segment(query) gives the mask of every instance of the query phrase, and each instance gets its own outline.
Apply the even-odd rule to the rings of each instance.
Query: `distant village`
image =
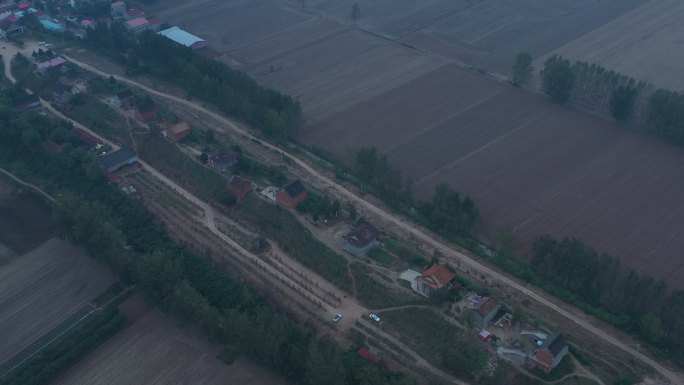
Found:
[[[18,2],[10,1],[0,4],[0,37],[9,38],[25,33],[25,24],[21,20],[28,15],[37,19],[38,23],[47,31],[57,33],[70,33],[79,38],[84,38],[87,30],[100,25],[110,26],[116,19],[122,21],[128,30],[136,33],[148,30],[154,31],[180,44],[195,50],[200,49],[206,46],[206,41],[183,30],[178,27],[172,27],[161,30],[162,24],[161,20],[139,9],[133,8],[129,9],[124,1],[118,1],[111,3],[109,17],[90,18],[79,13],[78,2],[74,0],[61,0],[55,2],[58,7],[53,14],[46,9],[46,2],[40,3],[42,9],[37,9],[29,2]]]

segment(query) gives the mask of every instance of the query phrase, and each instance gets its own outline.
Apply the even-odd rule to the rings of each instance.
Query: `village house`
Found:
[[[28,95],[17,98],[13,104],[13,108],[18,112],[22,112],[37,108],[41,106],[39,96],[35,94]]]
[[[252,190],[252,183],[237,176],[232,176],[227,185],[228,190],[235,196],[238,202],[242,201],[246,195]]]
[[[57,104],[64,104],[70,102],[74,95],[72,91],[72,87],[67,86],[60,83],[56,88],[53,94],[54,100]]]
[[[501,306],[497,302],[494,298],[490,297],[484,297],[478,301],[475,308],[471,314],[470,319],[471,323],[476,327],[480,328],[484,328],[496,315]]]
[[[303,185],[300,180],[296,180],[290,184],[276,193],[276,201],[281,205],[287,207],[294,208],[308,197],[308,193]]]
[[[185,122],[180,122],[173,124],[169,125],[166,130],[166,137],[172,141],[176,142],[191,134],[192,130],[190,126]]]
[[[343,236],[345,243],[343,248],[353,254],[360,257],[364,256],[373,248],[379,244],[378,238],[381,234],[380,231],[368,223],[363,223],[353,229]]]
[[[94,29],[95,27],[95,23],[92,21],[88,19],[85,19],[80,22],[80,28],[85,29],[89,28]]]
[[[127,89],[123,91],[116,94],[113,98],[113,102],[117,107],[122,108],[130,108],[132,105],[135,97],[132,91]]]
[[[145,122],[149,122],[155,119],[157,114],[156,107],[153,103],[142,103],[136,106],[136,110],[135,115],[138,120]]]
[[[124,18],[127,20],[133,20],[139,18],[145,18],[146,14],[145,12],[139,9],[131,9],[124,12]]]
[[[137,33],[144,31],[144,30],[148,29],[149,25],[148,20],[143,17],[139,17],[134,19],[128,20],[125,24],[128,30]]]
[[[452,282],[456,275],[448,270],[445,266],[434,264],[420,275],[416,279],[417,286],[416,291],[422,295],[429,298],[438,292],[444,292],[450,290],[453,286],[453,282]]]
[[[360,347],[357,352],[360,357],[374,364],[378,364],[381,360],[382,359],[378,356],[370,352],[367,348],[363,347]]]
[[[215,154],[208,156],[207,161],[208,165],[215,170],[219,172],[223,173],[227,171],[232,167],[239,161],[240,155],[238,152],[231,150],[225,150]]]
[[[122,18],[126,12],[126,3],[123,1],[116,1],[111,4],[110,10],[110,14],[115,18]]]
[[[565,339],[560,334],[554,333],[547,337],[543,342],[539,341],[540,345],[526,358],[526,363],[529,368],[533,368],[537,367],[546,373],[548,373],[560,363],[565,355],[568,353],[568,345]]]
[[[159,32],[159,34],[164,36],[173,41],[179,44],[192,49],[193,50],[197,50],[202,48],[206,46],[206,41],[183,30],[176,26],[175,26]]]
[[[7,20],[9,19],[5,19],[0,22],[0,37],[8,38],[14,36],[20,35],[24,33],[24,27],[15,21]]]
[[[125,148],[121,148],[121,149],[103,156],[100,159],[101,164],[106,172],[113,172],[125,166],[135,163],[137,160],[136,154],[131,149]]]
[[[50,73],[63,69],[63,65],[68,62],[63,58],[59,56],[54,58],[43,62],[37,65],[37,73],[44,76]]]

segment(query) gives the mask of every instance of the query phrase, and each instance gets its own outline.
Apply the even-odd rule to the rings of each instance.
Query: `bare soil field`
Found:
[[[164,384],[222,385],[224,384],[283,385],[287,383],[262,368],[243,358],[228,366],[216,358],[223,348],[206,342],[196,332],[178,326],[157,310],[152,310],[135,323],[114,336],[56,380],[53,385],[69,385],[92,384],[107,385]]]
[[[466,63],[500,72],[508,73],[514,57],[518,52],[528,52],[536,58],[593,30],[642,4],[648,0],[578,0],[570,2],[561,0],[495,1],[467,0],[375,0],[370,2],[361,2],[361,16],[356,23],[358,27],[391,39],[397,39],[420,48],[426,49]],[[323,14],[343,24],[354,25],[350,16],[353,0],[307,0],[305,10]],[[299,3],[294,0],[281,0],[294,8]],[[465,51],[477,52],[477,55],[462,55]]]
[[[19,254],[25,253],[44,242],[54,233],[54,227],[52,223],[50,210],[42,204],[39,200],[34,198],[29,194],[12,192],[11,188],[5,188],[0,194],[0,242]]]
[[[349,148],[372,145],[388,155],[404,174],[413,176],[418,196],[428,198],[437,182],[445,181],[458,190],[474,197],[482,213],[481,235],[486,236],[502,225],[512,225],[524,246],[529,246],[534,237],[544,233],[577,237],[604,251],[621,257],[631,266],[643,272],[666,279],[675,287],[684,287],[684,261],[681,256],[684,240],[678,236],[684,228],[684,207],[681,202],[684,174],[684,156],[681,149],[625,130],[601,120],[568,108],[555,106],[545,100],[498,83],[487,81],[452,66],[447,66],[340,113],[303,132],[303,138],[344,157]],[[408,106],[401,111],[391,107],[399,105]]]
[[[28,253],[13,260],[0,268],[0,342],[0,363],[4,362],[38,339],[85,306],[93,299],[103,292],[114,282],[114,278],[107,268],[102,266],[69,243],[54,237]]]
[[[658,0],[649,2],[614,20],[555,50],[550,54],[560,54],[574,61],[579,60],[598,64],[657,86],[678,91],[684,91],[684,79],[681,75],[684,69],[684,3],[676,0]],[[541,68],[548,55],[544,55],[535,64],[537,68]]]

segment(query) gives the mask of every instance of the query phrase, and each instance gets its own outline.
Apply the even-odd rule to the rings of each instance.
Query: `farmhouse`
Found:
[[[38,64],[37,68],[39,72],[44,74],[51,71],[61,68],[67,61],[63,58],[59,56],[54,58]]]
[[[225,172],[236,164],[240,158],[240,154],[234,151],[230,150],[225,150],[215,154],[209,156],[207,160],[210,167],[217,171],[222,173]]]
[[[228,190],[235,196],[238,202],[244,199],[245,195],[251,191],[252,191],[252,183],[237,176],[232,176],[227,185]]]
[[[477,302],[476,308],[472,313],[470,319],[473,326],[480,328],[484,328],[496,315],[501,306],[497,302],[494,298],[490,297],[486,297]]]
[[[527,356],[526,361],[527,366],[531,368],[537,367],[547,373],[557,366],[568,352],[568,346],[566,340],[559,334],[556,333],[552,334],[542,342],[538,349],[534,350],[531,354]]]
[[[365,256],[371,249],[379,244],[378,239],[380,231],[368,223],[364,223],[352,229],[343,237],[345,243],[343,248],[348,251],[357,256]]]
[[[308,197],[308,193],[303,185],[300,180],[296,180],[290,184],[276,193],[276,201],[280,204],[286,207],[294,208]]]
[[[117,18],[121,18],[126,12],[126,3],[123,1],[116,1],[111,4],[110,13],[113,17]]]
[[[156,107],[153,103],[149,102],[145,102],[139,104],[136,108],[136,112],[135,114],[136,118],[144,122],[148,122],[155,119],[157,111],[156,112]]]
[[[455,274],[449,271],[445,266],[434,264],[420,275],[416,279],[417,287],[416,289],[418,293],[426,297],[431,297],[436,293],[442,291],[447,291],[451,289],[453,285],[452,281],[455,277]]]
[[[17,98],[13,104],[13,107],[17,112],[21,112],[29,110],[40,107],[40,100],[37,94],[32,94],[21,97]]]
[[[106,172],[113,172],[127,165],[134,164],[137,160],[135,153],[131,149],[125,148],[121,148],[121,149],[106,155],[101,158],[101,163]]]
[[[176,142],[191,134],[192,130],[190,126],[185,122],[180,122],[170,125],[166,130],[166,137],[175,142]]]
[[[159,34],[164,36],[172,40],[177,43],[190,48],[196,50],[200,49],[206,46],[206,41],[183,30],[176,26],[167,29],[159,32]]]
[[[128,30],[136,33],[141,32],[147,29],[148,29],[149,25],[148,20],[143,17],[139,17],[134,19],[126,21],[126,23],[125,24]]]
[[[72,134],[89,148],[97,148],[99,144],[97,139],[86,131],[84,131],[77,127],[72,128]]]

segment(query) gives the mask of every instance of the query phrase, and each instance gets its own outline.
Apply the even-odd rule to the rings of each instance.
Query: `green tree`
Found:
[[[574,84],[574,75],[569,61],[557,55],[554,55],[545,62],[544,68],[540,73],[542,80],[543,88],[545,92],[554,102],[563,103],[567,101]]]
[[[661,321],[657,315],[653,313],[649,313],[642,317],[639,323],[639,334],[643,337],[650,342],[657,343],[664,334]]]
[[[354,24],[356,24],[358,19],[361,17],[361,11],[360,6],[358,2],[355,2],[352,7],[351,16],[351,17],[354,22]]]
[[[637,97],[637,90],[633,85],[619,86],[612,93],[610,103],[610,111],[613,118],[617,120],[627,120],[632,115]]]
[[[514,255],[516,247],[516,238],[513,229],[510,225],[506,225],[495,230],[494,237],[494,242],[496,251],[498,255],[504,258],[512,258]]]
[[[529,82],[531,78],[533,70],[532,65],[532,57],[527,53],[519,53],[516,57],[515,63],[513,66],[513,74],[512,81],[514,86],[518,87],[522,87]]]
[[[350,203],[348,208],[349,218],[353,221],[357,219],[358,213],[356,207],[351,203]]]
[[[309,342],[305,375],[306,383],[312,385],[318,385],[322,384],[331,385],[344,385],[345,373],[340,353],[336,347],[334,342],[323,338],[320,342],[313,338]]]

